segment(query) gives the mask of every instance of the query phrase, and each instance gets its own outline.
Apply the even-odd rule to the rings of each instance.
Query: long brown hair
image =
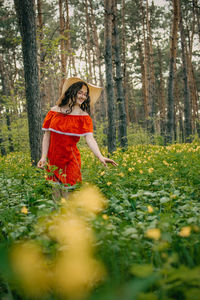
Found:
[[[57,104],[60,107],[64,107],[62,106],[68,105],[69,109],[65,111],[68,115],[69,114],[72,112],[72,109],[76,102],[77,97],[77,93],[80,91],[83,86],[83,85],[87,87],[87,98],[80,106],[82,110],[88,112],[86,113],[90,114],[90,104],[89,89],[88,85],[84,82],[82,81],[78,81],[70,86],[60,98],[58,99]]]

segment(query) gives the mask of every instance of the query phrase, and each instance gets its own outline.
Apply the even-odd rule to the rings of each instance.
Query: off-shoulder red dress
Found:
[[[91,117],[88,115],[69,115],[53,111],[49,111],[46,116],[44,120],[42,130],[46,131],[47,130],[51,132],[50,137],[50,141],[48,153],[47,157],[48,159],[47,170],[49,173],[47,179],[54,183],[61,184],[68,188],[73,186],[77,183],[82,181],[81,170],[81,160],[80,153],[76,145],[82,135],[83,136],[93,133],[93,126]]]

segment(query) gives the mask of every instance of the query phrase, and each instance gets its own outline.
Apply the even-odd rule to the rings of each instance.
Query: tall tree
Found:
[[[64,30],[65,32],[64,20],[63,5],[63,1],[61,0],[59,0],[59,13],[60,31],[60,46],[61,64],[61,72],[62,80],[65,77],[66,73],[66,62],[65,47]]]
[[[125,15],[125,0],[122,0],[121,19],[122,17],[122,57],[123,75],[123,87],[125,100],[126,116],[127,121],[127,125],[129,125],[130,120],[129,111],[128,99],[127,84],[128,79],[127,72],[126,55],[127,50],[126,39],[126,32]]]
[[[180,19],[180,25],[181,41],[182,59],[183,69],[184,89],[184,110],[185,130],[185,137],[187,142],[191,141],[192,128],[191,125],[191,112],[190,97],[188,81],[188,68],[186,56],[186,45],[184,29],[183,22],[182,14],[181,3],[179,3]]]
[[[24,68],[25,84],[28,116],[29,132],[29,137],[31,153],[31,157],[35,165],[40,158],[41,150],[41,104],[39,84],[37,57],[36,32],[35,14],[34,7],[34,0],[14,0],[19,26],[20,31],[22,39],[22,45]]]
[[[96,19],[94,13],[93,5],[92,0],[89,0],[90,7],[91,13],[91,23],[92,35],[95,46],[95,51],[97,60],[99,75],[100,84],[103,88],[104,85],[103,80],[102,68],[101,63],[101,51],[100,47],[98,34],[97,30],[97,26],[95,21]],[[101,113],[101,118],[104,122],[106,115],[106,107],[104,90],[103,90],[101,95],[101,99],[97,105],[99,104],[100,109]]]
[[[177,52],[178,29],[179,21],[179,0],[173,0],[173,16],[172,29],[170,39],[170,58],[169,69],[168,90],[168,101],[167,122],[167,128],[166,142],[167,142],[171,143],[174,137],[174,122],[175,118],[174,109],[174,97],[173,93],[174,89],[174,80],[175,68]]]
[[[90,37],[90,33],[89,18],[90,18],[88,10],[88,0],[85,0],[85,9],[86,25],[86,40],[87,44],[86,45],[87,53],[89,73],[90,74],[88,74],[91,81],[92,78],[92,70],[91,53],[91,48]]]
[[[104,20],[105,28],[104,35],[105,33],[105,54],[106,76],[106,86],[108,110],[108,152],[112,153],[116,148],[116,122],[114,94],[113,77],[112,56],[112,34],[111,30],[112,26],[112,0],[104,0],[104,10],[105,16]]]
[[[116,0],[112,0],[113,14],[113,35],[114,49],[115,55],[116,75],[116,84],[117,96],[118,114],[119,118],[118,127],[118,134],[120,145],[122,148],[127,147],[127,123],[125,105],[125,99],[123,91],[123,87],[121,61],[120,48],[119,35],[117,23],[117,5]]]

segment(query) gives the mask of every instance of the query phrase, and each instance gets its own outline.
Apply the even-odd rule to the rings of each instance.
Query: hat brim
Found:
[[[62,91],[62,95],[64,95],[68,88],[73,84],[77,82],[81,81],[87,84],[88,88],[89,88],[90,104],[93,105],[96,103],[100,96],[103,89],[102,87],[99,87],[89,83],[86,81],[80,78],[76,77],[73,77],[66,79],[63,84]]]

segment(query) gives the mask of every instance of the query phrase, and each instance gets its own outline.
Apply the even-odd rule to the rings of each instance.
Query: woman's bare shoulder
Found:
[[[57,105],[55,106],[54,106],[49,110],[59,112],[59,107]]]

